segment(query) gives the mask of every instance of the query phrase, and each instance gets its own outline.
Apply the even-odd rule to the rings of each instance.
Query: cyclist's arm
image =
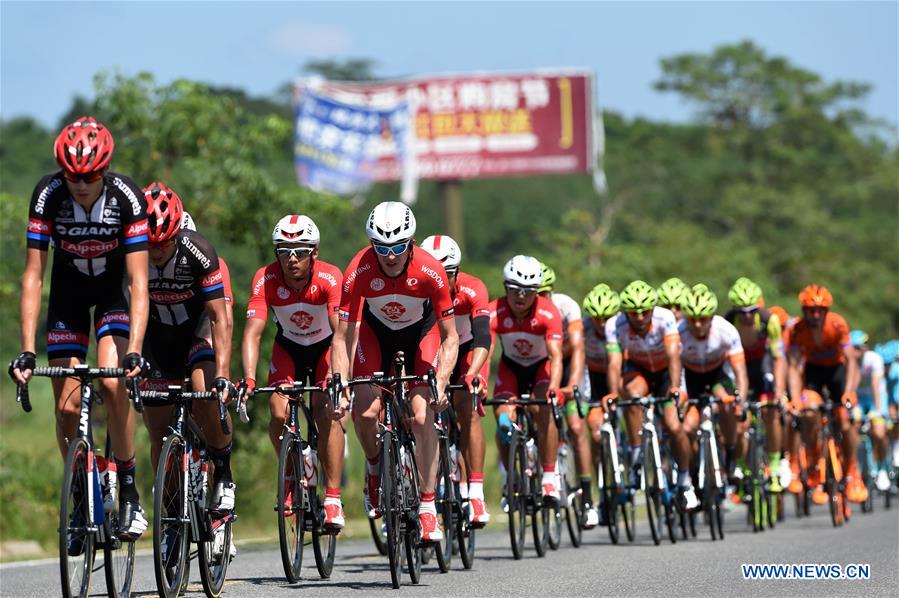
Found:
[[[846,381],[845,393],[853,393],[857,391],[860,378],[860,372],[858,360],[854,358],[853,349],[851,346],[844,346],[842,350],[846,361]]]
[[[212,339],[216,365],[215,376],[230,379],[230,363],[231,353],[232,323],[228,317],[226,300],[222,297],[206,301],[205,307],[210,320],[212,331]]]
[[[882,372],[874,372],[871,377],[873,407],[875,411],[880,412],[881,406],[881,402],[883,398],[881,395],[881,389],[883,385],[883,381],[884,377]]]
[[[331,361],[332,373],[339,374],[343,380],[350,379],[351,371],[352,358],[348,348],[355,346],[356,327],[356,323],[341,318],[332,339],[332,352]]]
[[[583,325],[580,319],[575,322],[570,322],[568,328],[570,345],[572,349],[569,374],[567,382],[567,387],[571,388],[575,385],[579,384],[583,376],[585,363],[585,345]]]
[[[671,388],[676,388],[680,387],[682,370],[680,355],[680,338],[678,334],[671,334],[664,337],[664,343],[665,351],[669,361],[668,368],[669,372],[670,384]]]
[[[266,325],[266,320],[251,317],[247,318],[242,340],[242,360],[245,378],[255,380],[256,376],[256,371],[258,363],[260,342]]]
[[[438,321],[437,323],[441,338],[441,344],[438,353],[437,370],[438,386],[438,390],[442,395],[442,387],[440,387],[440,382],[445,387],[454,369],[458,354],[459,339],[455,324],[455,320],[452,316]]]
[[[748,397],[748,374],[744,356],[743,353],[737,355],[731,356],[730,363],[735,375],[736,381],[736,388],[739,392],[740,402],[745,402]]]
[[[40,312],[43,279],[48,257],[48,251],[34,248],[27,248],[25,269],[22,278],[22,292],[20,298],[20,339],[22,352],[35,352],[35,344],[36,330]]]
[[[787,367],[786,358],[784,354],[783,333],[783,329],[780,321],[777,315],[772,314],[769,320],[767,330],[769,349],[772,358],[775,389],[775,397],[779,399],[784,396],[786,389],[786,377]]]
[[[140,353],[142,349],[149,313],[148,276],[148,250],[133,251],[126,254],[126,267],[129,284],[130,300],[129,323],[130,329],[127,353]]]
[[[802,378],[800,357],[798,353],[791,350],[788,354],[788,385],[791,398],[796,399],[801,398],[803,382]]]
[[[607,383],[609,392],[617,396],[622,396],[622,375],[623,355],[619,344],[607,345],[608,358],[607,375]]]
[[[562,340],[553,340],[547,339],[546,342],[550,365],[550,374],[549,389],[556,389],[560,388],[563,371],[563,363]]]
[[[490,351],[491,343],[490,324],[489,317],[485,315],[472,318],[472,332],[473,336],[472,345],[472,362],[466,373],[467,376],[474,376],[478,375],[487,359]]]

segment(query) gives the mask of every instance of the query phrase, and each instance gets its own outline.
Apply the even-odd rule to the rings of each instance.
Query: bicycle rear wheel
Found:
[[[95,535],[90,529],[93,519],[88,500],[89,485],[93,485],[92,476],[94,456],[86,440],[82,438],[76,438],[70,442],[65,465],[65,472],[60,500],[59,541],[60,570],[62,593],[64,597],[88,596],[90,581],[95,553]],[[98,492],[94,492],[94,501],[103,501]],[[100,486],[94,485],[95,491]]]
[[[470,505],[466,508],[461,508],[456,518],[456,537],[458,545],[458,550],[464,569],[468,570],[472,568],[474,559],[476,542],[476,529],[470,525],[467,509],[470,508]],[[455,496],[459,496],[458,491]],[[458,488],[458,484],[454,485]]]
[[[523,439],[518,433],[514,433],[509,449],[506,489],[506,499],[508,510],[508,519],[510,537],[513,556],[516,560],[522,558],[526,534],[526,519],[527,511],[526,496],[529,483],[528,479],[526,450]]]
[[[531,525],[536,553],[540,557],[544,557],[549,546],[550,518],[554,515],[553,508],[542,497],[542,489],[538,482],[542,477],[542,468],[538,465],[533,475],[528,481],[528,503],[532,509]]]
[[[313,488],[309,496],[310,500],[310,511],[315,520],[312,525],[312,543],[315,562],[319,574],[322,579],[329,579],[332,573],[336,552],[337,534],[323,531],[320,525],[324,518],[323,507],[319,497]]]
[[[455,532],[456,528],[453,522],[453,512],[456,507],[455,486],[451,477],[451,469],[448,438],[439,439],[437,482],[438,495],[436,501],[436,506],[438,518],[441,522],[444,534],[444,539],[440,544],[434,546],[438,567],[441,573],[445,573],[449,571],[452,559]]]
[[[377,551],[381,556],[387,556],[386,538],[383,532],[382,532],[380,523],[375,519],[371,517],[368,517],[370,532]]]
[[[305,470],[303,463],[301,441],[294,433],[285,431],[279,452],[277,487],[277,507],[279,540],[281,559],[286,578],[291,583],[296,583],[301,577],[304,543],[304,522],[305,498],[301,480]]]
[[[703,445],[703,449],[705,456],[705,486],[703,490],[703,501],[710,530],[712,540],[723,539],[723,531],[721,525],[721,510],[720,503],[718,499],[719,489],[715,486],[716,474],[712,458],[712,449],[710,440],[706,440]]]
[[[118,514],[114,508],[111,512],[106,514],[106,520],[104,526],[105,543],[103,548],[104,552],[104,570],[108,596],[119,598],[128,598],[131,594],[134,569],[135,547],[133,542],[119,540],[115,535],[118,525]]]
[[[392,435],[387,434],[382,437],[380,468],[380,482],[381,488],[380,507],[383,514],[387,534],[386,543],[392,585],[395,590],[400,587],[403,543],[403,536],[401,531],[402,501],[401,487],[402,474]]]
[[[561,467],[562,477],[562,486],[564,490],[563,505],[566,524],[572,545],[576,548],[582,544],[583,526],[585,519],[585,511],[584,496],[580,490],[579,481],[573,456],[569,451],[559,459],[557,467]]]
[[[233,539],[232,534],[232,514],[228,514],[221,518],[211,522],[212,532],[212,539],[199,542],[198,555],[200,574],[202,584],[207,597],[212,598],[217,598],[221,595],[227,575],[228,567],[230,563],[230,552]],[[200,511],[203,516],[209,518],[211,514],[201,507]]]
[[[154,486],[153,535],[154,568],[158,593],[164,598],[177,596],[187,581],[189,563],[188,558],[190,546],[190,522],[185,508],[187,504],[187,458],[183,437],[171,433],[164,443],[160,454]]]

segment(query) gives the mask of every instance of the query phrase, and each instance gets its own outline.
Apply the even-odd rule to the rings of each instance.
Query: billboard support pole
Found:
[[[439,182],[444,211],[444,228],[447,234],[457,242],[464,255],[465,250],[464,227],[463,202],[461,188],[461,181],[457,180],[444,180]]]

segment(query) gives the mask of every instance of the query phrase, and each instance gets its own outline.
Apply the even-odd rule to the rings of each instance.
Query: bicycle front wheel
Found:
[[[401,529],[401,522],[403,501],[400,487],[402,483],[402,474],[392,435],[385,434],[382,439],[380,463],[380,483],[381,487],[380,508],[383,514],[387,536],[386,543],[392,585],[395,590],[400,587],[403,540]]]
[[[228,514],[222,518],[211,522],[213,539],[200,542],[198,552],[201,581],[207,597],[212,598],[217,598],[221,595],[231,558],[230,553],[232,541],[232,515]],[[208,512],[203,511],[206,517],[210,516]]]
[[[471,507],[468,505],[460,509],[456,521],[456,537],[458,544],[458,550],[464,569],[471,569],[473,565],[476,542],[476,530],[470,523],[468,519],[468,511]],[[454,484],[457,488],[459,484]],[[458,491],[455,496],[459,496]]]
[[[441,544],[434,546],[438,567],[441,573],[445,573],[449,571],[452,559],[455,529],[453,521],[453,513],[456,507],[455,486],[451,478],[451,468],[449,452],[449,443],[447,438],[441,438],[439,442],[437,481],[437,495],[436,506],[438,518],[441,522],[444,534],[444,539]]]
[[[527,508],[526,499],[529,483],[526,449],[522,438],[518,433],[514,433],[509,449],[506,489],[506,501],[508,510],[510,539],[513,555],[516,560],[522,558],[526,534],[526,522]]]
[[[76,438],[70,442],[65,465],[65,472],[61,494],[59,522],[59,556],[62,593],[65,598],[87,596],[89,592],[90,578],[93,566],[95,550],[95,534],[91,530],[93,519],[88,499],[89,486],[93,485],[91,469],[96,466],[91,463],[94,457],[89,445],[84,438]],[[94,501],[103,500],[98,492],[94,492]]]
[[[299,581],[301,574],[304,544],[304,529],[303,522],[305,506],[304,490],[301,482],[304,471],[301,442],[295,434],[286,431],[280,446],[277,483],[277,501],[276,509],[278,517],[279,543],[282,563],[286,578],[291,584]]]
[[[114,508],[111,513],[106,514],[107,519],[104,524],[106,540],[104,544],[104,569],[108,596],[119,598],[127,598],[131,595],[131,591],[134,569],[135,547],[134,542],[128,541],[122,541],[115,537],[115,533],[118,527],[118,515]]]
[[[171,434],[164,443],[160,454],[154,486],[153,537],[154,567],[158,593],[164,598],[177,596],[187,581],[190,528],[186,510],[187,502],[187,456],[183,438],[175,434]]]
[[[312,544],[316,567],[322,579],[329,579],[332,573],[336,552],[337,534],[332,532],[326,533],[319,524],[324,519],[323,508],[320,498],[313,487],[310,496],[310,512],[314,514],[315,521],[312,528]]]

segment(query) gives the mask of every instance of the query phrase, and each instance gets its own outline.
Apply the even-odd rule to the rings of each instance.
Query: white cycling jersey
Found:
[[[732,324],[722,317],[715,315],[711,321],[711,326],[708,336],[704,339],[699,339],[694,336],[686,319],[680,322],[678,326],[681,342],[681,361],[684,368],[700,373],[712,371],[723,365],[725,361],[729,359],[731,363],[743,361],[745,357],[739,332]]]
[[[581,309],[577,302],[572,298],[565,294],[553,292],[551,296],[552,301],[559,311],[562,317],[563,343],[566,344],[569,342],[569,336],[568,327],[571,322],[577,322],[581,320]]]
[[[657,372],[667,367],[669,362],[665,349],[665,338],[677,337],[678,333],[676,320],[674,314],[670,310],[660,307],[654,307],[650,328],[645,336],[640,336],[632,329],[625,313],[620,313],[606,322],[606,346],[611,351],[622,351],[626,353],[627,360],[638,366],[651,372]]]

